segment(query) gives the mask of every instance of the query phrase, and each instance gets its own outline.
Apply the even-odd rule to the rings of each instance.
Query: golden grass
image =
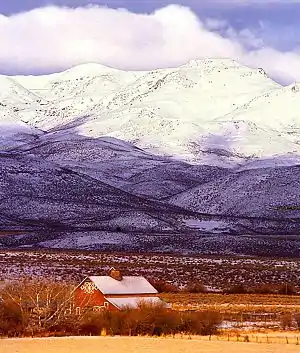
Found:
[[[161,294],[164,298],[171,302],[182,303],[188,303],[195,304],[193,303],[212,304],[224,304],[228,303],[235,304],[256,304],[277,305],[296,305],[300,306],[300,296],[278,295],[271,295],[249,294],[231,294],[225,295],[221,294],[207,293],[192,294],[188,293],[176,293],[172,294]]]
[[[186,339],[156,338],[92,337],[70,337],[66,338],[28,339],[18,339],[4,340],[0,341],[0,353],[41,353],[103,353],[154,353],[158,352],[163,353],[222,353],[230,353],[234,352],[245,353],[293,353],[299,352],[299,346],[289,344],[273,344],[247,343],[219,341],[205,341],[194,339],[190,340]]]
[[[238,313],[247,312],[266,313],[264,312],[273,313],[294,313],[300,311],[300,296],[272,295],[244,294],[234,294],[230,295],[214,294],[199,294],[178,293],[174,294],[162,294],[161,298],[170,303],[174,309],[181,310],[215,310],[226,313]]]

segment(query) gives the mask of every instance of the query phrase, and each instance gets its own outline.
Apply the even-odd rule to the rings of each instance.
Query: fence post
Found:
[[[297,338],[296,342],[296,345],[299,345],[299,337],[297,335],[296,340]]]

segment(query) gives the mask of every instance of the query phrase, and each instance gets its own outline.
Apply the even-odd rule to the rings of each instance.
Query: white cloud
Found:
[[[271,48],[263,47],[263,42],[252,33],[248,28],[238,33],[228,26],[226,22],[212,19],[207,19],[202,22],[189,8],[176,5],[171,5],[156,11],[151,14],[135,14],[123,9],[116,10],[97,6],[81,7],[74,9],[50,6],[7,17],[0,15],[0,70],[8,72],[49,72],[67,68],[84,62],[98,62],[106,65],[123,69],[148,69],[179,65],[191,59],[210,57],[230,57],[241,61],[253,67],[263,67],[269,74],[286,81],[300,80],[300,58],[299,53],[293,52],[282,53]],[[227,26],[226,38],[213,31]],[[249,52],[248,46],[255,48]]]

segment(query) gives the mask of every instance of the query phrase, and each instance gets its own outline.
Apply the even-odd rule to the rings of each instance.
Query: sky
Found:
[[[17,74],[40,74],[57,72],[82,63],[95,62],[120,69],[141,70],[177,66],[183,64],[192,59],[223,57],[229,57],[251,67],[262,67],[274,79],[283,84],[289,84],[300,80],[300,0],[73,0],[10,0],[0,2],[0,73],[12,75]]]

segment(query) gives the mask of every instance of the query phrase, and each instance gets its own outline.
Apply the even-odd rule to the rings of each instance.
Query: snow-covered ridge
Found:
[[[225,165],[244,164],[245,160],[263,158],[270,160],[289,154],[289,161],[300,154],[299,134],[300,130],[300,84],[282,87],[267,77],[263,69],[250,69],[230,59],[206,59],[192,61],[179,67],[147,71],[123,71],[96,64],[84,64],[59,73],[42,76],[32,76],[0,77],[0,121],[9,115],[13,119],[46,132],[70,129],[81,135],[89,137],[111,136],[127,141],[149,152],[195,163]]]

